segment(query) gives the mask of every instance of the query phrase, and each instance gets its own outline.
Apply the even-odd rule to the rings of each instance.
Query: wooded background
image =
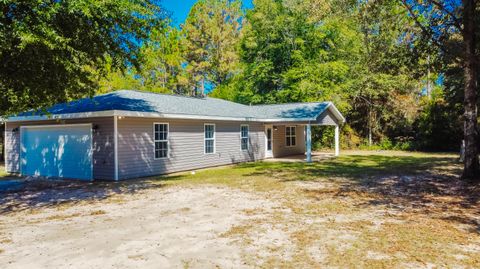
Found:
[[[467,145],[467,167],[477,162],[477,121],[478,63],[480,44],[476,38],[480,33],[480,8],[477,0],[387,0],[367,1],[345,0],[254,0],[252,9],[245,9],[239,0],[199,0],[192,8],[185,22],[175,27],[158,0],[115,0],[39,1],[2,1],[0,25],[0,114],[9,115],[29,109],[42,109],[55,103],[122,89],[128,89],[195,96],[210,96],[247,104],[332,101],[348,119],[342,129],[341,148],[394,149],[440,151],[459,151],[463,138]],[[333,146],[333,130],[320,128],[314,132],[315,148],[326,148]]]

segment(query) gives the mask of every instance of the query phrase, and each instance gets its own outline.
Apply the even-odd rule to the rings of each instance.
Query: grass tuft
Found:
[[[311,164],[284,162],[262,162],[241,164],[233,167],[203,170],[193,174],[180,174],[158,178],[163,184],[192,186],[208,184],[219,185],[263,194],[270,199],[281,202],[281,209],[271,211],[263,210],[260,215],[252,211],[244,212],[250,218],[222,235],[254,248],[259,233],[265,233],[261,227],[281,227],[289,237],[289,244],[271,247],[268,257],[245,257],[253,266],[295,268],[303,267],[374,268],[409,267],[424,267],[430,264],[448,268],[462,267],[476,268],[480,266],[480,252],[464,250],[461,245],[480,245],[480,224],[476,219],[480,198],[478,191],[474,191],[458,179],[461,169],[454,154],[388,152],[350,152],[340,157]],[[284,252],[294,253],[288,258],[283,257]]]

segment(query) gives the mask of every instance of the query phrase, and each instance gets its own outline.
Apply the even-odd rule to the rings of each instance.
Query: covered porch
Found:
[[[265,156],[267,160],[274,161],[305,161],[309,163],[339,156],[340,152],[340,132],[339,124],[331,124],[335,122],[329,122],[329,124],[315,123],[307,122],[309,123],[299,123],[271,124],[265,125],[266,145],[265,144],[266,151]],[[334,148],[332,152],[313,152],[312,141],[312,127],[313,125],[329,127],[334,127]]]
[[[331,102],[326,103],[321,103],[321,105],[312,109],[312,108],[301,107],[287,112],[293,116],[287,121],[265,123],[266,150],[265,154],[265,158],[283,158],[289,156],[303,156],[306,162],[311,163],[314,159],[312,144],[312,126],[322,126],[334,128],[334,148],[332,153],[334,157],[339,156],[340,152],[340,126],[345,123],[345,118]]]

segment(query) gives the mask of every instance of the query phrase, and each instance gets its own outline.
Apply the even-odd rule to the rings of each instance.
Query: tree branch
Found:
[[[456,16],[455,14],[448,10],[447,9],[447,8],[440,3],[434,0],[430,0],[431,2],[441,10],[447,14],[452,18],[453,23],[459,30],[460,31],[462,30],[462,26],[460,21]]]
[[[444,52],[442,45],[439,43],[437,39],[435,39],[433,34],[432,31],[425,26],[420,22],[418,17],[415,13],[412,8],[407,2],[406,0],[401,0],[402,3],[405,7],[409,13],[412,18],[413,18],[415,22],[420,28],[429,38],[438,48]]]

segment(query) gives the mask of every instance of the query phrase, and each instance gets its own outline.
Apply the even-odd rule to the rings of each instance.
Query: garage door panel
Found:
[[[92,152],[91,147],[92,143],[91,130],[91,125],[71,125],[69,126],[54,126],[44,127],[22,128],[21,168],[24,175],[55,177],[85,179],[89,180],[92,179]]]

